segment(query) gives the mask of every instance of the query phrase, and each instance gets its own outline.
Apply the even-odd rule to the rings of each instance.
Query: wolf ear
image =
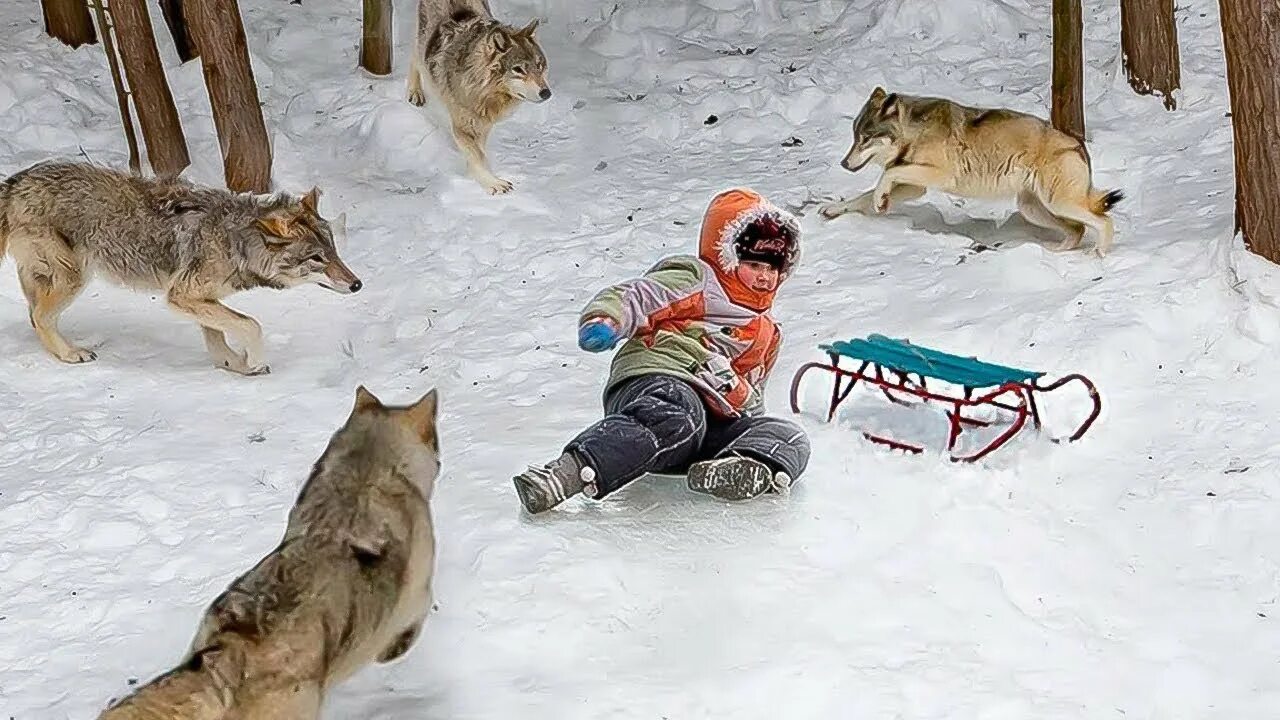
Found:
[[[428,444],[433,444],[436,436],[436,423],[438,408],[438,392],[434,387],[414,404],[404,410],[404,424],[411,429]]]
[[[280,211],[276,211],[257,219],[256,224],[258,229],[264,233],[267,245],[280,245],[287,244],[287,240],[291,237],[293,228],[293,218],[287,213]]]
[[[496,54],[500,54],[508,50],[511,46],[511,39],[506,32],[500,29],[494,29],[489,37],[489,44],[491,52]]]
[[[321,193],[318,187],[313,187],[301,200],[302,206],[308,211],[313,214],[318,214],[318,204]]]
[[[345,250],[347,243],[348,236],[347,227],[347,217],[344,211],[330,224],[333,230],[334,242],[336,248],[340,250]]]
[[[533,38],[535,32],[540,23],[540,18],[534,18],[523,28],[516,34],[525,38]]]
[[[887,95],[885,89],[881,86],[876,86],[872,92],[869,99],[873,103],[879,103],[883,101]]]
[[[368,412],[383,407],[379,399],[370,392],[364,385],[359,385],[356,391],[355,402],[353,409],[353,414]]]
[[[901,113],[901,104],[896,93],[890,94],[885,98],[880,110],[880,118],[887,119],[892,115]]]

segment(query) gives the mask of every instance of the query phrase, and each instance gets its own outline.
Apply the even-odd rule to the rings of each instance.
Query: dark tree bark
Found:
[[[1222,29],[1225,51],[1233,130],[1236,188],[1235,227],[1249,249],[1273,262],[1280,263],[1280,74],[1275,69],[1280,66],[1280,4],[1273,0],[1220,0]]]
[[[190,35],[183,9],[185,0],[159,0],[159,4],[162,11],[163,17],[173,39],[177,53],[181,62],[186,62],[198,57],[199,53]]]
[[[139,151],[131,113],[129,109],[128,94],[124,87],[115,46],[113,40],[113,29],[102,0],[91,0],[98,20],[98,29],[102,38],[104,51],[107,57],[129,153],[129,164],[131,172],[135,175],[141,175]]]
[[[360,66],[375,75],[389,75],[392,70],[392,0],[363,0],[363,26],[360,61]]]
[[[1085,128],[1083,102],[1082,14],[1080,0],[1053,0],[1052,9],[1053,54],[1052,77],[1051,122],[1055,128],[1084,141]]]
[[[46,32],[75,49],[83,44],[93,44],[98,42],[88,4],[83,0],[41,0],[42,11]]]
[[[193,38],[200,52],[201,63],[223,156],[225,181],[228,189],[239,192],[267,192],[270,187],[272,155],[250,62],[243,25],[236,0],[184,0],[184,11]]]
[[[158,52],[145,0],[110,0],[110,10],[121,59],[153,172],[159,177],[176,177],[191,163],[179,118]]]
[[[1121,36],[1125,70],[1129,83],[1138,94],[1161,96],[1166,110],[1176,109],[1175,93],[1180,87],[1180,71],[1178,42],[1173,0],[1121,0]]]

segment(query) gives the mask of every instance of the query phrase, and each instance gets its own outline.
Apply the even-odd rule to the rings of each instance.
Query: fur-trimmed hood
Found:
[[[776,291],[765,293],[752,290],[739,281],[735,272],[739,262],[734,246],[737,236],[754,221],[767,217],[788,230],[793,239],[789,254],[780,273],[779,286],[795,271],[800,257],[801,232],[798,221],[794,215],[776,206],[759,194],[747,188],[735,188],[722,192],[713,198],[705,212],[700,236],[699,257],[714,268],[721,284],[733,302],[758,311],[767,310],[772,304]]]

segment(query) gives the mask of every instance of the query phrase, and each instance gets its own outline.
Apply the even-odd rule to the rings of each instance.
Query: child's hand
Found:
[[[620,334],[618,329],[612,321],[606,318],[600,318],[589,321],[581,326],[578,333],[578,343],[581,349],[591,352],[599,352],[611,349],[620,341]]]

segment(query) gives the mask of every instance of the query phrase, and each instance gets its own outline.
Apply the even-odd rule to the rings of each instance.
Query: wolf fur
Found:
[[[820,211],[828,220],[852,211],[885,213],[893,202],[918,199],[931,187],[959,196],[978,198],[1016,198],[1020,213],[1031,223],[1067,234],[1057,250],[1078,248],[1087,227],[1097,234],[1095,253],[1104,257],[1113,242],[1113,221],[1106,213],[1125,196],[1118,190],[1102,191],[1092,187],[1090,158],[1084,144],[1038,117],[1010,110],[969,107],[941,98],[891,94],[876,86],[853,123],[853,144],[840,164],[852,173],[873,162],[885,168],[874,189],[852,200],[827,205]]]
[[[363,284],[338,256],[329,222],[318,214],[319,189],[315,188],[299,199],[283,193],[261,197],[198,186],[179,179],[153,180],[79,162],[45,162],[23,169],[0,184],[0,261],[7,251],[16,261],[20,282],[29,304],[29,320],[46,351],[65,363],[81,363],[96,360],[96,353],[70,343],[58,329],[58,318],[95,272],[132,289],[164,292],[169,306],[200,324],[207,349],[216,366],[247,375],[267,373],[259,322],[224,305],[219,301],[235,292],[260,287],[282,289],[313,282],[341,294],[357,292]],[[235,352],[226,344],[228,335],[243,349]]]
[[[386,406],[361,385],[348,421],[334,434],[295,501],[281,543],[211,603],[182,663],[106,709],[98,720],[315,720],[328,690],[371,662],[387,663],[405,654],[413,645],[431,608],[435,545],[430,500],[440,468],[435,389],[410,406]]]
[[[426,102],[428,88],[439,98],[450,116],[454,140],[466,159],[469,174],[491,194],[507,193],[514,188],[512,183],[493,174],[486,156],[486,146],[491,129],[513,111],[520,101],[544,103],[552,94],[546,80],[547,60],[534,35],[539,22],[536,18],[520,30],[496,21],[486,0],[419,0],[413,54],[408,73],[408,100],[419,107]]]

